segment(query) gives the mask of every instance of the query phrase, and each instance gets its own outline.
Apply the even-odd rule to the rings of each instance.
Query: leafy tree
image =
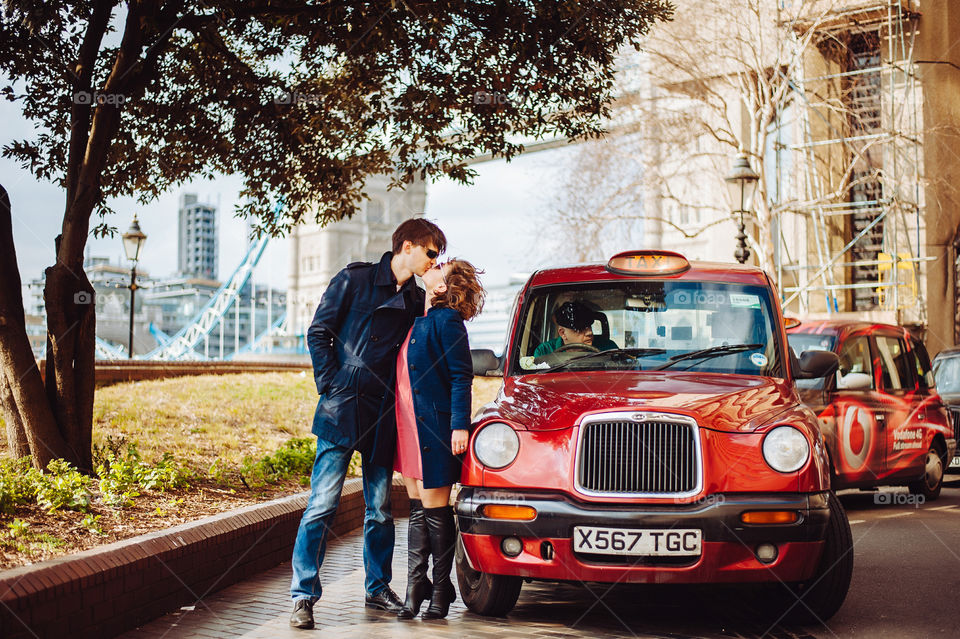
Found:
[[[362,196],[365,175],[395,175],[396,184],[444,175],[466,183],[472,174],[463,161],[484,152],[508,159],[522,151],[521,137],[558,135],[576,139],[599,135],[612,96],[612,63],[622,46],[636,47],[651,25],[672,15],[670,0],[558,0],[326,2],[299,0],[82,0],[6,0],[0,22],[0,73],[10,81],[2,90],[39,129],[36,139],[7,141],[2,151],[41,178],[64,188],[65,205],[54,265],[46,269],[45,302],[49,324],[45,389],[30,352],[20,310],[19,276],[5,276],[0,284],[0,305],[7,319],[0,326],[1,387],[13,449],[23,453],[25,441],[38,467],[59,456],[89,471],[95,337],[94,306],[73,301],[94,292],[81,267],[88,233],[111,233],[109,199],[134,194],[144,203],[196,175],[241,174],[244,181],[242,215],[255,219],[257,231],[281,235],[308,218],[324,223],[350,216]],[[17,273],[6,200],[0,234],[4,273]]]

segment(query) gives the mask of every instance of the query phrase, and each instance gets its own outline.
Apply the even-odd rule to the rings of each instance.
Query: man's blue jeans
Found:
[[[309,599],[313,602],[320,598],[322,591],[319,573],[324,557],[329,528],[338,505],[352,450],[318,438],[316,455],[311,478],[311,494],[297,533],[292,560],[293,575],[290,594],[294,600]],[[390,507],[390,495],[392,470],[369,463],[364,459],[362,466],[363,493],[366,505],[364,521],[364,545],[365,589],[367,595],[373,595],[389,585],[392,577],[391,567],[395,537],[394,525]]]

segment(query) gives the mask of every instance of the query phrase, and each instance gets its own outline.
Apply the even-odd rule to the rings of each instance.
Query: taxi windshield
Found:
[[[937,390],[942,394],[949,394],[960,393],[960,356],[949,357],[941,358],[935,361],[933,367]]]
[[[511,374],[539,374],[566,371],[638,370],[693,371],[783,377],[781,356],[776,333],[773,310],[767,287],[731,283],[645,280],[581,283],[540,287],[532,290],[524,302],[512,351]]]

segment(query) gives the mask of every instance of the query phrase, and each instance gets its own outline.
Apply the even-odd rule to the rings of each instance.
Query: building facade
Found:
[[[289,237],[289,285],[287,293],[287,335],[302,335],[306,332],[323,292],[335,274],[349,263],[358,261],[377,262],[384,252],[392,249],[392,233],[403,220],[423,215],[426,199],[426,185],[421,180],[408,184],[405,189],[388,189],[389,178],[377,175],[368,177],[365,190],[370,198],[362,203],[360,212],[352,218],[324,226],[316,224],[304,224],[296,227]]]
[[[923,336],[931,353],[960,343],[960,295],[958,289],[960,238],[960,161],[955,151],[960,140],[960,110],[956,97],[960,82],[960,4],[946,0],[798,0],[776,3],[754,0],[716,3],[701,1],[679,6],[676,22],[665,27],[664,46],[646,57],[647,85],[640,92],[640,102],[669,116],[654,118],[645,131],[649,161],[657,173],[644,193],[645,241],[651,247],[676,248],[698,259],[731,261],[736,244],[737,217],[722,180],[738,150],[746,151],[760,178],[754,206],[745,216],[751,260],[775,277],[789,314],[808,317],[849,315],[910,326]],[[677,65],[662,64],[669,55]]]

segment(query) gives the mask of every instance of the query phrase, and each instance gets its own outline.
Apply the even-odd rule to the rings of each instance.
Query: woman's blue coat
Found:
[[[424,488],[433,488],[450,485],[460,480],[461,458],[451,453],[451,436],[454,429],[470,429],[471,411],[472,363],[467,334],[463,320],[457,311],[444,307],[432,307],[426,315],[415,319],[406,356],[410,379],[421,455]]]

